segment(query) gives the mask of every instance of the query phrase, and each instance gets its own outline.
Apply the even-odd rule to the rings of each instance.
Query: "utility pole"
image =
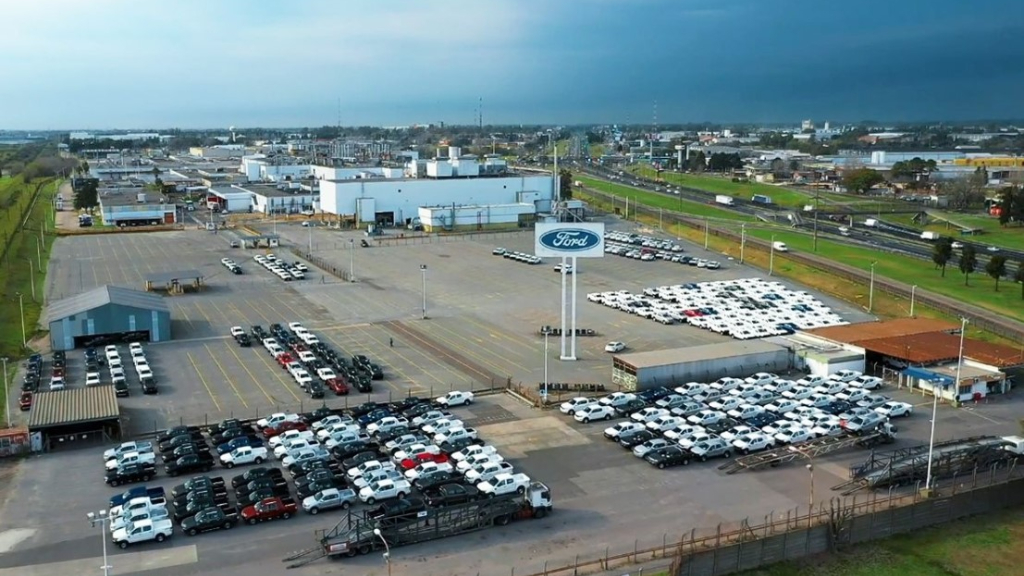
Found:
[[[818,245],[818,219],[819,203],[820,191],[817,187],[815,190],[814,219],[813,230],[813,251],[817,253]]]
[[[873,308],[873,297],[875,278],[875,271],[874,271],[877,261],[874,261],[870,266],[870,275],[869,296],[869,300],[868,313],[872,312]]]
[[[771,237],[770,258],[769,276],[773,275],[774,262],[775,242],[775,237],[774,233]]]
[[[746,238],[745,237],[745,223],[741,223],[741,245],[740,260],[740,264],[744,264],[745,242]]]

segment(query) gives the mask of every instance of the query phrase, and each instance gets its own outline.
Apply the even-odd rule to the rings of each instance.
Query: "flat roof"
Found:
[[[890,320],[865,322],[820,328],[804,331],[808,334],[844,343],[857,344],[862,341],[893,337],[899,337],[930,333],[945,332],[949,333],[959,330],[960,326],[954,323],[930,318],[898,318]]]
[[[995,380],[1000,379],[1004,376],[1002,372],[987,370],[965,364],[960,367],[960,381],[977,378],[984,380]],[[949,377],[951,381],[955,381],[958,366],[954,363],[940,366],[929,367],[928,370],[937,374]]]
[[[46,323],[62,320],[67,317],[112,303],[137,308],[170,312],[170,308],[162,296],[142,291],[116,286],[104,285],[82,293],[53,302],[47,307],[46,318]]]
[[[254,194],[266,197],[288,197],[311,196],[319,195],[319,191],[309,191],[301,189],[289,190],[281,190],[274,186],[264,185],[258,186],[245,186],[244,189]]]
[[[160,202],[162,195],[158,193],[139,188],[136,192],[128,192],[112,195],[100,196],[99,201],[102,206],[122,206],[126,205],[152,207],[153,206],[175,209],[175,203]],[[145,194],[146,198],[144,202],[138,202],[137,194]]]
[[[861,341],[856,344],[870,351],[906,361],[915,364],[928,364],[946,361],[954,361],[959,357],[960,343],[960,336],[941,332],[882,338]],[[1014,348],[973,339],[964,338],[964,356],[973,360],[1000,368],[1024,365],[1024,352]]]
[[[678,364],[704,360],[712,360],[757,353],[774,352],[786,348],[763,340],[735,340],[726,342],[681,348],[631,353],[616,355],[614,359],[638,369],[643,368]]]
[[[75,424],[113,420],[121,417],[115,391],[113,384],[92,387],[80,388],[49,392],[41,392],[34,395],[34,400],[28,425],[29,429],[35,429]]]
[[[202,273],[194,269],[192,270],[169,271],[149,273],[145,277],[145,282],[158,283],[169,283],[176,280],[194,280],[203,278]]]

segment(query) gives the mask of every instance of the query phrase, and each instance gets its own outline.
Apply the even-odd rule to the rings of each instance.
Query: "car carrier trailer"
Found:
[[[287,568],[298,568],[324,557],[352,557],[385,548],[384,541],[391,548],[439,539],[496,526],[504,526],[515,520],[523,519],[544,518],[552,509],[552,501],[549,488],[541,482],[532,482],[522,494],[516,493],[468,502],[462,504],[430,508],[402,517],[378,519],[369,517],[366,512],[349,512],[332,530],[318,530],[316,534],[317,546],[300,551],[282,560],[290,563]]]
[[[855,446],[865,448],[891,443],[895,436],[895,429],[887,422],[869,432],[848,432],[838,436],[829,436],[818,438],[795,444],[782,446],[767,451],[737,458],[718,467],[726,474],[732,474],[742,471],[777,467],[784,463],[796,460],[812,460],[827,454]]]

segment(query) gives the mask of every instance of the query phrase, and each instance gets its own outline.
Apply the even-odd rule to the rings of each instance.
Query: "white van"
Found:
[[[776,241],[777,242],[773,242],[773,249],[776,251],[785,252],[789,251],[787,246],[784,242]]]

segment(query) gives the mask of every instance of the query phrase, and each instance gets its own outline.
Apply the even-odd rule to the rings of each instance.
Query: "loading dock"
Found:
[[[145,277],[145,288],[147,292],[151,292],[155,290],[164,290],[169,294],[180,294],[190,291],[198,291],[202,289],[203,285],[203,276],[198,270],[185,270],[181,271],[158,272],[150,274]]]

